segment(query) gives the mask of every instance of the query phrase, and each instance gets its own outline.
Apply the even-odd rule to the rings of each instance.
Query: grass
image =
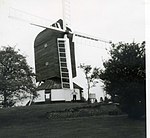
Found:
[[[64,119],[52,120],[48,119],[44,116],[46,112],[62,110],[68,108],[84,106],[86,104],[76,103],[63,103],[59,104],[39,105],[34,105],[30,107],[21,107],[5,109],[0,109],[0,138],[145,138],[145,121],[143,120],[132,120],[127,118],[129,117],[125,116],[109,116],[107,115],[103,116],[91,117],[69,118]]]

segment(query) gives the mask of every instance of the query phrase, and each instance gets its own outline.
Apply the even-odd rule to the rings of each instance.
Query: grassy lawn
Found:
[[[60,104],[40,105],[36,105],[29,107],[23,107],[4,109],[0,109],[0,138],[145,138],[145,124],[144,120],[132,120],[127,118],[127,116],[103,116],[91,117],[73,118],[53,120],[48,119],[44,116],[46,112],[54,111],[67,108],[80,106],[85,104],[73,103],[74,104],[66,103],[62,103]]]

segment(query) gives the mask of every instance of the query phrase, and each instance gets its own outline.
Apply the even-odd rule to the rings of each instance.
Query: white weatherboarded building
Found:
[[[37,89],[37,91],[38,97],[34,99],[34,102],[37,103],[42,103],[59,102],[68,102],[73,100],[73,95],[74,95],[73,91],[72,91],[69,89],[63,89],[61,88],[61,84],[55,84],[57,83],[52,80],[48,80],[50,81],[46,81],[46,82],[41,84]],[[76,95],[76,99],[77,101],[81,101],[83,96],[82,97],[83,88],[82,88],[76,84],[74,82],[73,86],[74,84],[74,90]]]

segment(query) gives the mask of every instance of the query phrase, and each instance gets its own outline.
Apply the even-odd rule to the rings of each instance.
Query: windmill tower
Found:
[[[53,26],[47,27],[42,25],[30,23],[30,24],[45,28],[45,30],[39,33],[36,38],[35,41],[34,45],[35,59],[35,66],[37,77],[37,82],[39,82],[38,92],[41,97],[38,100],[42,102],[48,99],[51,101],[71,101],[73,97],[72,93],[73,93],[74,89],[77,89],[79,91],[76,91],[77,95],[77,100],[81,100],[81,94],[82,88],[77,85],[73,83],[72,79],[76,76],[75,51],[75,45],[73,41],[73,36],[75,36],[92,40],[92,41],[96,41],[107,42],[98,38],[89,36],[90,35],[84,35],[81,33],[73,33],[69,27],[67,26],[70,26],[69,19],[68,8],[67,10],[68,4],[68,0],[63,0],[63,10],[63,15],[64,19],[63,20],[59,20],[55,23],[51,25]]]
[[[75,52],[73,39],[73,34],[70,34],[62,31],[54,30],[47,28],[49,29],[46,29],[40,33],[38,35],[35,40],[34,46],[35,56],[35,66],[37,77],[37,82],[44,82],[39,84],[38,90],[42,90],[44,91],[51,96],[51,98],[50,96],[51,101],[71,101],[72,99],[72,93],[75,87],[81,90],[81,89],[83,89],[78,86],[74,84],[73,83],[72,78],[76,76],[76,75]],[[59,29],[63,29],[63,22],[61,19],[51,26],[60,27]],[[78,100],[81,100],[81,91],[78,94]],[[66,31],[70,31],[68,27]]]

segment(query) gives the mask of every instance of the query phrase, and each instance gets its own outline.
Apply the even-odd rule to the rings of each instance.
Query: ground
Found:
[[[0,138],[101,138],[145,138],[145,123],[144,119],[138,120],[134,120],[130,119],[125,115],[113,116],[115,115],[105,115],[89,117],[84,117],[60,119],[56,119],[52,120],[45,117],[45,114],[48,112],[62,110],[68,108],[76,107],[85,106],[85,104],[73,103],[72,104],[66,103],[62,103],[60,104],[38,105],[34,105],[30,107],[21,107],[5,109],[0,109]]]

